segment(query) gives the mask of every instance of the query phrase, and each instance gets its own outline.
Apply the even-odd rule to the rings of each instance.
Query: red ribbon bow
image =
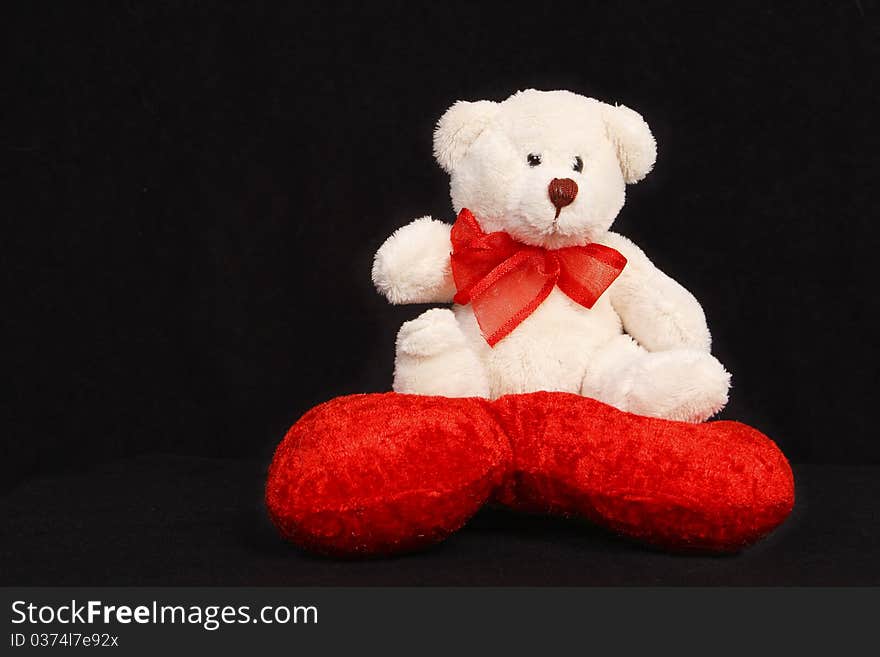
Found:
[[[471,304],[478,323],[488,344],[493,347],[535,311],[557,285],[569,298],[589,309],[618,276],[626,265],[626,258],[616,250],[596,243],[553,250],[521,244],[504,232],[484,233],[469,209],[462,209],[451,231],[452,253],[451,257],[452,271],[457,291],[453,301],[459,304]]]

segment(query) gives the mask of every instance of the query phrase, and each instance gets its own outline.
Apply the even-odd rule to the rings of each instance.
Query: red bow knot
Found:
[[[470,302],[483,335],[492,348],[535,311],[556,285],[577,304],[590,308],[618,276],[626,265],[626,258],[616,250],[596,243],[553,250],[521,244],[504,232],[484,233],[471,212],[466,208],[461,210],[451,232],[452,251],[451,258],[452,270],[457,292],[453,301],[463,305]]]

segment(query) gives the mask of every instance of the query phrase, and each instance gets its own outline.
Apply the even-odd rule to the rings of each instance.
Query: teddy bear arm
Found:
[[[392,304],[429,303],[448,303],[452,301],[455,291],[451,268],[450,254],[451,250],[450,236],[451,226],[426,216],[415,220],[394,232],[384,243],[375,255],[372,271],[372,279],[375,286]]]
[[[679,283],[656,267],[648,258],[642,250],[625,237],[609,232],[602,242],[621,252],[627,259],[627,264],[620,276],[609,290],[611,305],[621,318],[624,330],[649,351],[660,351],[679,348],[689,348],[709,352],[711,347],[711,338],[702,307],[693,295]]]

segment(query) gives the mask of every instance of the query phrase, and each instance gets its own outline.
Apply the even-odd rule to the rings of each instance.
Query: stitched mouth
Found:
[[[530,227],[536,237],[540,235],[540,239],[544,239],[558,235],[564,235],[568,232],[559,226],[559,215],[558,213],[550,219],[550,215],[542,215],[532,218],[525,213],[519,215],[522,220]],[[541,217],[549,217],[550,221]]]
[[[546,232],[547,236],[548,235],[564,234],[564,231],[560,229],[559,222],[559,216],[560,212],[558,209],[556,214],[549,226]]]

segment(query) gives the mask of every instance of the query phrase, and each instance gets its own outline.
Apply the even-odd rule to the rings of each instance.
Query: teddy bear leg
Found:
[[[599,400],[626,411],[642,415],[689,422],[701,422],[718,413],[727,403],[731,377],[717,359],[707,352],[686,348],[655,352],[648,352],[625,334],[613,340],[596,354],[587,371],[582,387],[582,394]]]
[[[489,383],[484,367],[470,346],[453,313],[448,309],[430,309],[415,319],[403,324],[397,336],[393,391],[400,393],[454,397],[489,397]]]

